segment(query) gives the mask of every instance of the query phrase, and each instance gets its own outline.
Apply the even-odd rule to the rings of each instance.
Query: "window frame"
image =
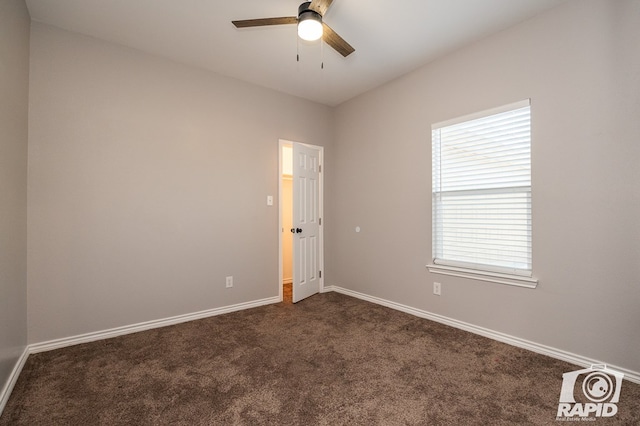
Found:
[[[428,270],[433,273],[473,279],[478,280],[529,288],[537,287],[538,280],[533,278],[532,249],[530,255],[531,262],[529,263],[530,269],[511,268],[485,264],[472,264],[460,261],[441,259],[436,259],[436,211],[434,186],[432,181],[431,195],[432,201],[432,252],[431,263],[427,265]],[[432,124],[432,147],[433,149],[433,131],[442,128],[468,122],[482,118],[527,107],[531,108],[531,99],[521,101],[436,123]],[[519,190],[529,194],[529,201],[532,197],[532,181],[529,185],[514,187],[505,186],[491,189],[482,188],[469,191],[478,194],[485,192],[502,193]],[[532,222],[532,211],[530,207],[528,221]],[[532,175],[532,159],[530,159],[529,166]],[[432,150],[432,162],[435,161],[435,155]],[[439,191],[440,195],[451,191]],[[532,246],[532,236],[529,236],[529,242]],[[432,178],[435,165],[432,163]],[[531,118],[531,109],[529,113]]]

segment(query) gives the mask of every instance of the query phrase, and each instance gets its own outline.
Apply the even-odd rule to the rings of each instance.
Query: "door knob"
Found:
[[[302,231],[302,229],[300,228],[292,228],[291,231],[293,233],[301,233]]]

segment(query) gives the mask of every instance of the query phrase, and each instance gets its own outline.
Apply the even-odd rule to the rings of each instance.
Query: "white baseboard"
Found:
[[[337,286],[333,285],[324,287],[323,292],[333,291],[401,311],[412,315],[430,320],[486,337],[514,346],[574,364],[583,367],[588,367],[594,364],[607,364],[608,367],[624,374],[624,378],[632,382],[640,384],[640,372],[634,371],[606,363],[601,360],[596,360],[537,343],[454,319],[398,303]]]
[[[279,297],[273,297],[217,308],[151,321],[95,332],[31,344],[26,347],[17,362],[9,378],[0,393],[0,415],[1,415],[29,355],[37,353],[119,336],[172,325],[252,308],[270,304],[278,303],[281,301]]]
[[[29,355],[32,354],[105,339],[138,332],[205,318],[280,302],[280,297],[272,297],[248,302],[217,308],[151,321],[95,332],[37,343],[31,344],[26,347],[17,362],[9,378],[0,393],[0,415],[1,415]]]
[[[217,308],[156,320],[94,332],[58,339],[32,344],[28,346],[29,353],[37,353],[89,342],[106,339],[123,335],[177,324],[247,309],[280,302],[280,297],[274,297]]]
[[[0,392],[0,417],[8,401],[12,391],[25,364],[29,354],[28,346],[27,348],[26,346],[22,353],[18,359],[7,381],[4,386]]]
[[[1,415],[28,357],[29,354],[36,353],[109,338],[176,324],[280,302],[279,296],[258,300],[157,320],[64,338],[47,341],[28,345],[19,358],[7,382],[0,392],[0,415]],[[419,317],[431,320],[518,347],[568,362],[583,367],[587,367],[593,364],[602,364],[602,360],[595,360],[554,348],[450,318],[380,298],[337,286],[324,286],[320,291],[324,293],[333,291],[384,306]],[[607,364],[611,369],[622,372],[629,381],[640,384],[640,373],[613,365]]]

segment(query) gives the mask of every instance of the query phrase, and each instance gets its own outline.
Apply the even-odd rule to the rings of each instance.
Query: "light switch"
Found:
[[[269,206],[273,206],[273,196],[267,196],[267,205]]]

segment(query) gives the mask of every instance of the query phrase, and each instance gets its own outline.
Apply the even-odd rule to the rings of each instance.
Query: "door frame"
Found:
[[[283,258],[282,254],[283,246],[282,234],[288,230],[283,230],[283,226],[282,213],[283,209],[282,202],[282,198],[283,152],[283,146],[292,146],[296,144],[307,146],[319,150],[320,165],[319,180],[319,217],[321,220],[319,227],[319,267],[323,274],[319,278],[319,293],[324,292],[324,201],[324,165],[324,147],[320,146],[282,139],[279,139],[278,150],[278,272],[279,279],[278,283],[279,301],[283,301]],[[292,201],[295,203],[295,193]]]

